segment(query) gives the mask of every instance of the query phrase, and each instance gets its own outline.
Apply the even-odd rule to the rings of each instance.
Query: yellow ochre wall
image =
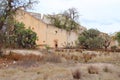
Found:
[[[55,26],[49,25],[43,22],[43,21],[36,18],[31,15],[27,12],[23,11],[18,11],[16,16],[16,20],[20,22],[23,22],[24,23],[26,28],[30,28],[35,32],[37,33],[38,39],[36,43],[38,44],[36,45],[42,45],[40,46],[44,45],[43,46],[47,44],[48,46],[49,44],[49,46],[54,48],[55,46],[55,41],[57,41],[58,45],[58,47],[65,47],[65,45],[67,42],[67,41],[73,45],[73,46],[75,45],[75,41],[77,40],[78,35],[76,33],[72,32],[70,33],[72,34],[68,35],[68,32],[62,29],[56,28]]]

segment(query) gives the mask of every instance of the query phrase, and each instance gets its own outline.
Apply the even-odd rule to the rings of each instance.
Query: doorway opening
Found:
[[[54,47],[57,48],[58,48],[58,40],[54,40]]]

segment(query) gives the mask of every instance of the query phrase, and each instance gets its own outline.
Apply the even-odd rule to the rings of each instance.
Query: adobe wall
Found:
[[[37,33],[38,38],[37,45],[46,45],[46,44],[50,46],[51,47],[55,47],[56,42],[57,42],[57,46],[60,47],[65,47],[68,41],[71,45],[75,45],[75,43],[74,43],[77,38],[77,34],[73,32],[71,32],[69,36],[68,32],[62,29],[57,28],[51,25],[49,25],[38,19],[30,15],[28,12],[18,11],[16,18],[16,20],[20,21],[18,22],[22,22],[24,23],[26,28],[30,28]]]

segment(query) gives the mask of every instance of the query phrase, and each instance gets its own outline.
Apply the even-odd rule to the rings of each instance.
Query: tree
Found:
[[[79,34],[78,42],[79,40],[79,45],[80,45],[86,48],[91,49],[98,49],[103,47],[104,39],[100,36],[98,35],[100,35],[100,31],[99,31],[95,29],[91,29],[84,31],[80,36]]]
[[[15,21],[14,18],[15,14],[16,16],[16,11],[20,9],[21,9],[21,8],[26,10],[27,9],[31,9],[34,3],[37,3],[37,0],[0,0],[0,38],[1,36],[0,41],[1,42],[0,45],[1,47],[4,41],[5,44],[7,40],[8,41],[11,35],[11,32],[12,34],[14,27],[13,29]],[[5,38],[7,39],[4,39]]]
[[[79,30],[79,26],[80,26],[77,20],[78,20],[79,16],[77,10],[75,8],[71,8],[67,10],[66,10],[62,13],[52,15],[48,15],[47,17],[50,21],[50,25],[51,24],[59,28],[64,29],[70,32],[73,31],[78,31]]]
[[[13,20],[13,16],[15,15],[16,11],[22,8],[24,9],[28,9],[29,8],[30,9],[31,8],[33,4],[37,2],[37,0],[1,0],[0,3],[0,31],[3,27],[3,24],[4,26],[7,22],[8,23]]]
[[[62,28],[61,23],[62,21],[60,19],[60,15],[47,15],[47,18],[50,19],[50,24],[54,25],[55,27]]]
[[[75,31],[79,30],[79,24],[78,23],[79,15],[78,11],[74,8],[71,8],[63,12],[63,16],[65,17],[64,24],[64,26],[66,26],[66,31],[67,30],[70,31],[74,30]],[[68,23],[68,25],[68,26],[65,25],[67,25],[66,23]]]

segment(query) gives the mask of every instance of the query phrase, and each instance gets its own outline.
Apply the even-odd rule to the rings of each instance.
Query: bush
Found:
[[[49,45],[45,45],[45,50],[46,48],[47,52],[49,51],[50,47]]]
[[[90,30],[85,31],[80,35],[79,35],[78,39],[80,47],[81,46],[83,46],[88,49],[98,49],[103,48],[104,44],[104,39],[102,38],[103,37],[99,35],[101,34],[98,30],[92,29],[88,29]]]
[[[111,72],[112,74],[112,70],[107,66],[106,65],[103,69],[104,72]]]
[[[44,61],[47,62],[57,63],[61,63],[62,61],[60,56],[53,54],[48,54],[47,56],[47,53],[44,57]]]
[[[14,40],[17,44],[16,45],[23,48],[34,48],[36,46],[37,34],[30,29],[25,29],[24,25],[25,26],[23,23],[17,23],[15,24],[14,33],[15,37]]]
[[[73,72],[72,71],[72,75],[74,79],[81,79],[81,75],[82,76],[80,71],[81,70],[77,69]]]
[[[24,62],[27,61],[25,62],[30,61],[37,61],[35,62],[40,61],[43,59],[43,56],[31,54],[27,55],[18,54],[18,53],[11,52],[9,55],[5,55],[1,57],[4,58],[6,58],[8,60],[18,61],[22,61]]]
[[[117,49],[117,46],[111,46],[111,50],[114,51]]]
[[[98,74],[99,73],[98,68],[93,66],[89,66],[88,69],[88,73],[91,74]]]

